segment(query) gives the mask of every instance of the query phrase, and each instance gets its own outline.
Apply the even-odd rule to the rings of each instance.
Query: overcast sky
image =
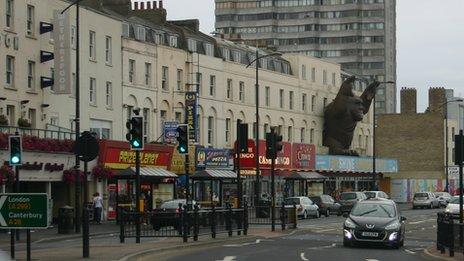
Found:
[[[455,96],[464,96],[464,0],[397,0],[397,80],[398,92],[402,86],[418,88],[418,110],[422,111],[428,106],[428,88],[441,86],[455,90]],[[200,20],[200,30],[208,34],[214,30],[214,0],[165,0],[164,4],[168,14],[168,19],[189,19],[196,18]]]

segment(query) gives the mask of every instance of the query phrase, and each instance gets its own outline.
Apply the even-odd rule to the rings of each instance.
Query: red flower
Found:
[[[13,184],[15,180],[15,174],[11,167],[7,165],[2,165],[4,166],[0,167],[0,185],[6,184],[9,185]]]
[[[74,184],[76,181],[76,172],[74,169],[71,169],[63,171],[63,182],[64,182],[69,185],[72,184]],[[82,183],[85,179],[85,176],[83,171],[79,171],[80,177]]]
[[[92,174],[94,177],[95,178],[102,179],[106,178],[107,179],[111,179],[113,175],[113,171],[109,168],[100,165],[96,165],[92,170]]]

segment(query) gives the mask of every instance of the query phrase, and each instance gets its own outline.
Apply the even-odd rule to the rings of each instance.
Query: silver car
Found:
[[[439,208],[440,206],[439,200],[436,197],[433,193],[429,192],[418,192],[414,194],[413,203],[413,209],[420,208],[431,208],[429,209],[435,208]]]
[[[455,218],[459,218],[459,196],[454,196],[450,201],[445,210],[445,213],[448,213],[452,215],[454,219]]]
[[[290,207],[294,205],[296,206],[297,210],[297,215],[303,217],[301,218],[306,219],[310,216],[318,218],[320,217],[319,209],[318,206],[307,197],[290,197],[285,199],[284,203],[286,207]]]
[[[441,206],[442,206],[446,207],[447,205],[451,200],[452,196],[447,192],[434,192],[435,195],[439,201]]]

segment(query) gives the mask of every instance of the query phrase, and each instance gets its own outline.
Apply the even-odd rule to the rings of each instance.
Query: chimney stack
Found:
[[[444,115],[444,104],[446,101],[446,95],[445,88],[443,87],[433,87],[429,89],[429,104],[428,111],[431,112],[438,112]]]
[[[411,88],[403,87],[400,92],[401,106],[401,114],[413,114],[417,113],[417,91],[415,88]]]

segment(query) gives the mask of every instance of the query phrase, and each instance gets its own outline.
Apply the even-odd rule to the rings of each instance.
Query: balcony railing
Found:
[[[40,138],[53,139],[61,140],[65,140],[69,139],[74,140],[75,138],[75,133],[67,131],[58,130],[40,129],[25,128],[13,126],[0,126],[0,133],[5,133],[14,135],[17,131],[19,135],[25,135],[32,136]]]

